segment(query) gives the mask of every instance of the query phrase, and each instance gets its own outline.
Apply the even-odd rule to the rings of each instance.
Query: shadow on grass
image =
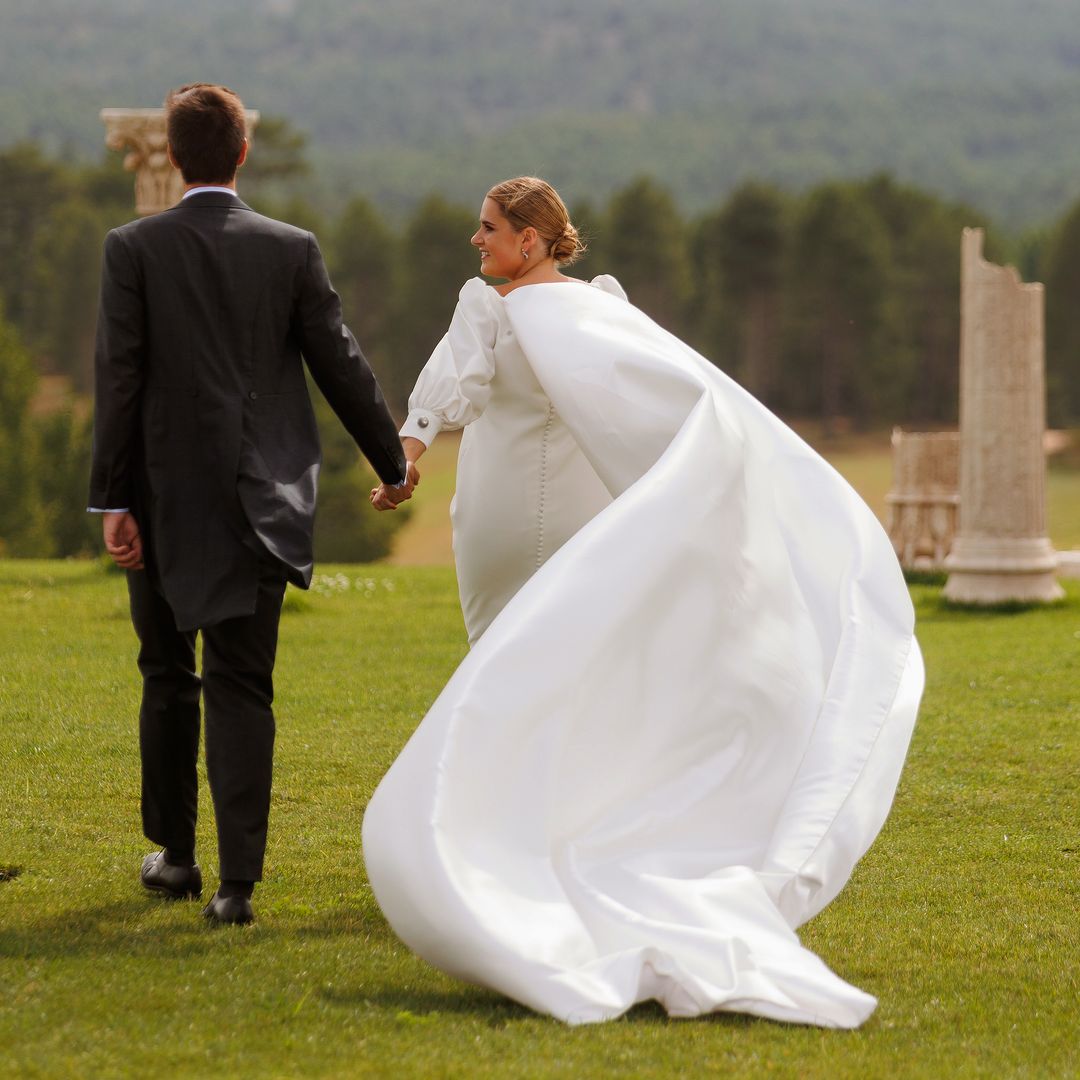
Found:
[[[903,569],[903,575],[907,585],[916,585],[936,587],[944,587],[948,575],[943,571],[926,571]]]
[[[954,602],[944,598],[943,590],[926,588],[921,593],[914,596],[917,618],[921,621],[944,621],[985,620],[1003,616],[1016,617],[1035,613],[1054,612],[1080,609],[1080,600],[1070,591],[1063,598],[1047,602],[1030,602],[1012,601],[986,605]]]
[[[114,903],[66,911],[16,927],[0,927],[0,958],[46,960],[78,958],[145,957],[157,960],[174,960],[221,953],[222,947],[278,949],[285,942],[308,936],[358,938],[355,920],[341,918],[340,912],[329,912],[326,917],[299,925],[269,919],[244,928],[213,928],[202,919],[200,904],[136,897]],[[401,1025],[421,1025],[434,1022],[440,1017],[470,1017],[493,1029],[507,1028],[521,1022],[541,1022],[563,1029],[561,1022],[534,1011],[493,991],[463,984],[443,989],[366,984],[355,988],[325,986],[314,993],[327,1005],[353,1009],[369,1006],[392,1014]],[[643,1027],[666,1026],[675,1022],[656,1001],[640,1003],[615,1022]],[[761,1018],[731,1013],[710,1013],[694,1021],[741,1029],[775,1023]],[[565,1028],[567,1032],[590,1030],[605,1026],[592,1024]],[[372,921],[364,918],[359,920],[370,930]]]
[[[520,1021],[541,1021],[573,1031],[595,1030],[605,1025],[591,1024],[572,1027],[550,1017],[536,1012],[494,992],[467,986],[445,990],[389,988],[385,990],[366,988],[353,991],[331,988],[320,990],[318,996],[328,1004],[353,1008],[368,1005],[395,1012],[399,1022],[422,1024],[443,1016],[472,1016],[482,1020],[491,1028],[503,1028]],[[741,1013],[715,1012],[689,1019],[673,1019],[657,1001],[647,1001],[637,1005],[613,1022],[638,1026],[666,1026],[677,1023],[706,1023],[727,1028],[746,1029],[757,1026],[788,1028],[787,1024]]]
[[[653,999],[636,1005],[621,1018],[621,1022],[663,1025],[693,1023],[707,1023],[727,1027],[743,1029],[763,1025],[780,1029],[790,1029],[791,1025],[766,1018],[739,1013],[716,1011],[689,1018],[674,1018],[668,1015],[660,1003]]]
[[[157,899],[133,898],[129,900],[89,908],[68,910],[14,927],[0,927],[0,958],[55,958],[81,956],[110,955],[121,951],[127,954],[186,956],[211,948],[213,931],[202,918],[200,905]],[[183,922],[161,922],[160,911],[175,907],[187,915]]]
[[[391,943],[398,940],[380,913],[357,907],[349,907],[338,905],[299,924],[280,919],[274,914],[274,921],[262,925],[266,932],[284,936],[319,940],[345,936],[352,937],[363,935],[365,939]]]
[[[426,1018],[441,1015],[472,1015],[484,1018],[490,1026],[501,1026],[515,1020],[535,1019],[538,1014],[519,1004],[494,992],[464,985],[447,990],[362,987],[352,990],[340,988],[324,988],[317,993],[327,1004],[353,1007],[370,1004],[383,1009],[396,1011],[402,1021],[422,1022]]]
[[[272,913],[258,917],[255,923],[246,927],[214,927],[202,917],[202,903],[136,895],[128,899],[87,908],[68,909],[46,917],[26,916],[20,926],[0,926],[0,958],[52,958],[117,954],[178,958],[220,949],[223,943],[243,948],[263,946],[276,949],[284,942],[306,939],[358,938],[394,940],[387,923],[358,908],[335,908],[308,918]]]
[[[992,604],[978,604],[947,600],[942,592],[938,597],[938,603],[943,610],[960,614],[987,615],[1012,615],[1033,612],[1062,610],[1076,605],[1076,601],[1068,595],[1052,601],[1005,601]]]

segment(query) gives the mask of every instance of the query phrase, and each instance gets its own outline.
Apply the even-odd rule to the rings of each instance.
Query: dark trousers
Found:
[[[179,632],[170,606],[145,571],[127,573],[132,619],[140,644],[138,664],[143,680],[140,732],[143,829],[153,843],[179,851],[194,849],[198,790],[196,767],[200,732],[200,687],[205,711],[206,763],[218,834],[219,870],[221,879],[257,881],[262,877],[270,801],[275,724],[272,710],[274,665],[285,578],[279,564],[267,561],[262,565],[255,613],[203,628],[202,679],[195,672],[195,631]]]

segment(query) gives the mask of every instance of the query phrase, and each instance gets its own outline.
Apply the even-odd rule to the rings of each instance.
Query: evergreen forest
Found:
[[[155,105],[168,87],[200,78],[232,84],[262,116],[240,187],[249,204],[317,233],[351,325],[400,413],[417,373],[447,325],[460,285],[479,270],[468,242],[483,193],[492,182],[519,172],[543,174],[563,192],[590,248],[574,274],[615,273],[637,305],[700,350],[785,418],[813,420],[824,433],[955,424],[957,418],[959,241],[964,225],[987,229],[986,255],[1046,284],[1049,420],[1056,426],[1080,425],[1080,22],[1070,0],[961,0],[945,7],[930,0],[663,0],[534,0],[372,3],[353,0],[190,0],[179,7],[139,1],[0,0],[0,480],[0,554],[54,556],[97,551],[96,525],[82,512],[90,442],[89,401],[101,242],[105,232],[133,216],[133,183],[118,154],[103,152],[100,107]],[[338,560],[378,558],[405,514],[371,515],[354,449],[322,406],[325,449],[318,556]]]
[[[747,181],[711,209],[687,217],[664,185],[645,175],[631,180],[603,203],[579,202],[570,209],[589,243],[588,255],[571,271],[582,278],[609,271],[618,277],[635,303],[738,380],[784,417],[817,419],[825,435],[892,425],[951,427],[958,417],[959,237],[964,225],[988,229],[987,257],[1017,262],[1026,278],[1046,283],[1049,417],[1056,426],[1080,424],[1080,201],[1046,232],[1010,238],[978,211],[879,174],[862,180],[825,182],[796,197],[764,182]],[[132,179],[112,154],[100,165],[72,165],[49,155],[33,143],[21,143],[0,153],[0,294],[0,550],[9,555],[73,555],[95,550],[94,526],[83,512],[91,434],[89,416],[100,252],[104,232],[132,217]],[[240,188],[254,208],[313,230],[320,239],[347,317],[398,413],[404,412],[415,377],[448,324],[461,284],[478,272],[478,259],[467,241],[475,227],[475,209],[432,195],[398,226],[368,199],[357,195],[329,217],[298,197],[281,202],[266,194],[282,176],[307,170],[302,138],[287,122],[270,118]],[[320,401],[325,450],[318,555],[325,560],[360,560],[384,556],[401,515],[371,515],[364,497],[371,477],[358,468],[356,450]]]

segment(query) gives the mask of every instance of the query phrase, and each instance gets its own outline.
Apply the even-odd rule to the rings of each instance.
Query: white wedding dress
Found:
[[[608,1020],[653,997],[676,1017],[724,1010],[835,1027],[856,1027],[873,1011],[875,999],[834,975],[793,932],[836,896],[887,817],[915,719],[924,679],[907,590],[888,539],[869,509],[834,470],[739,386],[628,303],[613,279],[523,286],[503,298],[477,278],[464,286],[451,326],[417,384],[404,432],[427,441],[441,428],[464,425],[454,516],[455,554],[472,649],[379,786],[364,817],[364,855],[374,893],[394,930],[419,955],[451,974],[571,1023]]]

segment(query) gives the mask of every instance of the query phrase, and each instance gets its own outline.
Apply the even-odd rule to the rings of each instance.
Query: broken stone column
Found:
[[[888,532],[900,563],[905,569],[923,571],[941,571],[956,535],[959,474],[959,434],[955,432],[907,432],[895,427],[892,436],[893,462],[893,486],[886,499],[890,511]]]
[[[1045,458],[1043,446],[1045,415],[1044,305],[1042,284],[1023,284],[1014,268],[992,265],[982,258],[983,230],[965,228],[962,238],[960,393],[960,499],[957,537],[945,564],[949,573],[944,596],[955,603],[1048,602],[1064,595],[1054,576],[1058,560],[1047,534],[1045,520]]]
[[[175,205],[183,195],[184,183],[179,171],[172,168],[167,155],[167,140],[164,108],[144,109],[124,109],[108,108],[101,111],[100,116],[106,127],[106,145],[113,150],[129,150],[123,163],[126,169],[135,173],[135,191],[136,213],[140,216],[150,216]],[[249,142],[260,115],[257,111],[247,110],[244,115]]]

